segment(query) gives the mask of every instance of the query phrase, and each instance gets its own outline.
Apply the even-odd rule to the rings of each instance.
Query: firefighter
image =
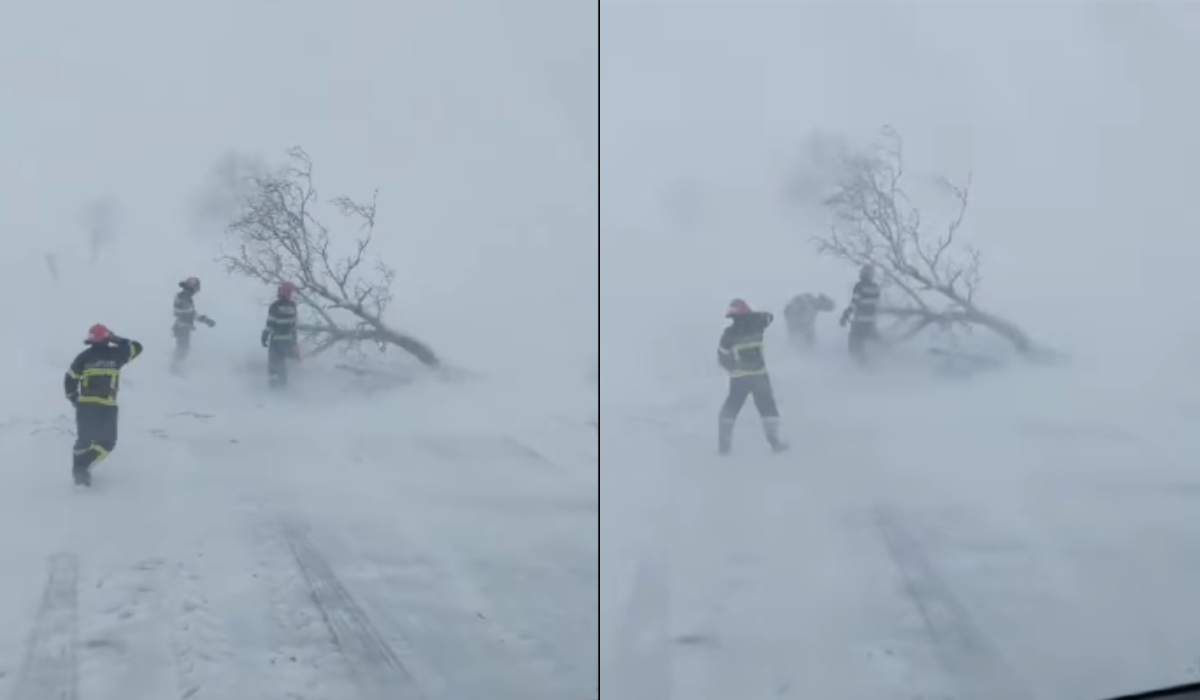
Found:
[[[881,292],[880,287],[875,280],[875,267],[870,264],[864,264],[860,270],[859,279],[853,287],[851,302],[840,319],[840,324],[843,328],[849,323],[848,351],[853,360],[861,366],[866,366],[869,360],[866,348],[867,343],[880,343],[881,339],[877,327],[877,313]]]
[[[172,329],[175,340],[175,347],[172,363],[172,371],[179,372],[189,353],[191,333],[195,330],[195,323],[200,322],[211,328],[216,325],[214,320],[202,314],[197,314],[193,297],[200,291],[200,280],[195,277],[190,277],[179,283],[180,290],[174,297],[174,323]]]
[[[772,449],[778,453],[788,447],[779,438],[779,413],[765,364],[764,349],[764,332],[774,319],[770,312],[754,312],[743,299],[733,299],[724,315],[732,321],[720,338],[718,349],[718,362],[730,377],[728,395],[720,411],[719,422],[719,453],[725,455],[731,451],[733,432],[737,417],[747,398],[752,396],[756,408],[763,422],[766,438]]]
[[[804,293],[793,297],[784,308],[784,318],[790,343],[795,348],[802,351],[809,350],[815,346],[816,338],[816,329],[815,325],[818,315],[823,312],[833,311],[835,307],[834,301],[829,297],[823,294]]]
[[[277,298],[269,307],[266,325],[261,335],[261,345],[268,350],[268,384],[272,387],[286,386],[288,379],[287,360],[299,358],[299,351],[296,332],[297,316],[297,306],[294,299],[298,289],[293,282],[284,282],[279,286]]]
[[[74,359],[64,377],[65,396],[75,409],[76,419],[76,439],[73,452],[73,476],[76,485],[91,486],[91,468],[107,457],[115,448],[118,431],[118,414],[117,397],[123,367],[141,354],[144,348],[140,342],[116,336],[105,325],[97,324],[91,327],[85,340],[86,348]]]

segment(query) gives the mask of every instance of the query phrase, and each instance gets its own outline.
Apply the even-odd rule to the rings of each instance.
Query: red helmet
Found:
[[[200,280],[196,277],[192,276],[180,283],[180,287],[195,292],[200,291],[201,285]]]
[[[109,329],[104,324],[95,324],[89,328],[85,343],[90,344],[105,344],[111,339],[112,335]]]
[[[278,292],[278,296],[283,299],[290,300],[298,290],[298,288],[296,284],[290,281],[285,281],[279,285]]]
[[[742,298],[735,298],[728,305],[725,315],[727,318],[732,317],[745,315],[753,313],[751,308]]]

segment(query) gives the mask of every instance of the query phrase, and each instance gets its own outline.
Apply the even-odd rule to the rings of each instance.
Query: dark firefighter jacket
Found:
[[[68,399],[79,404],[116,406],[122,368],[142,353],[143,347],[140,342],[126,339],[118,339],[106,344],[90,345],[74,359],[64,378],[64,390]]]
[[[182,290],[175,295],[174,302],[174,315],[175,321],[173,326],[177,329],[194,329],[197,318],[197,314],[194,299],[194,295],[185,290]]]
[[[764,332],[774,319],[770,312],[755,312],[753,313],[734,317],[733,322],[724,331],[719,342],[718,351],[718,363],[733,377],[767,374],[764,353]]]
[[[793,297],[784,308],[784,316],[789,326],[795,328],[807,328],[813,325],[819,313],[826,311],[832,311],[835,307],[833,301],[828,296],[805,293]]]
[[[853,324],[861,324],[874,325],[877,319],[877,313],[881,292],[877,282],[865,280],[859,280],[853,287],[851,304],[846,310],[843,316],[843,320],[848,320]]]
[[[288,344],[296,342],[297,306],[294,302],[282,299],[278,299],[269,306],[267,321],[262,336],[264,342]]]

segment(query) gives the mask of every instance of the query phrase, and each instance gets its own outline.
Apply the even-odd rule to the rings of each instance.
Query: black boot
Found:
[[[779,417],[770,417],[763,419],[764,430],[766,438],[773,452],[779,453],[788,449],[788,445],[779,438]]]
[[[87,487],[91,487],[91,481],[90,470],[84,466],[75,465],[73,468],[73,476],[75,484]]]
[[[731,450],[732,439],[734,427],[734,421],[722,417],[719,422],[718,451],[720,455],[728,455]]]

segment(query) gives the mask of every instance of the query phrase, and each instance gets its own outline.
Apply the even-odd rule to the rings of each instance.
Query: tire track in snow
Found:
[[[408,659],[406,666],[429,697],[466,698],[485,696],[494,700],[556,700],[573,695],[565,691],[551,661],[537,654],[533,640],[506,625],[491,601],[466,578],[463,568],[448,563],[446,557],[428,555],[398,539],[394,546],[403,553],[380,556],[366,552],[354,553],[355,566],[343,572],[342,582],[354,592],[357,583],[366,584],[358,598],[392,648],[401,649],[409,646],[408,639],[420,640],[421,659]]]
[[[340,581],[324,557],[312,543],[304,524],[291,520],[280,522],[280,533],[288,545],[296,564],[306,583],[313,602],[333,638],[335,645],[351,668],[354,681],[361,691],[361,700],[417,700],[423,696],[404,664],[384,640],[366,615]]]
[[[901,575],[905,593],[917,609],[944,670],[951,680],[959,686],[964,696],[979,700],[1017,700],[1031,697],[1029,690],[1020,681],[1007,661],[974,621],[971,615],[930,561],[920,541],[912,532],[900,511],[893,506],[879,505],[874,510],[874,524],[889,556]]]
[[[311,594],[292,558],[290,547],[277,522],[273,520],[263,520],[256,529],[255,539],[261,549],[257,567],[265,584],[270,617],[274,623],[276,635],[270,645],[270,664],[275,682],[273,698],[292,700],[338,700],[355,697],[355,690],[350,680],[350,671],[320,613],[313,604]]]
[[[171,585],[170,609],[174,617],[174,625],[169,634],[171,651],[175,664],[181,700],[222,700],[244,695],[246,686],[234,671],[235,659],[224,625],[211,609],[200,574],[181,563],[175,563]]]
[[[78,559],[73,553],[59,553],[49,559],[47,580],[42,599],[27,646],[26,656],[11,696],[12,700],[78,700],[78,672],[76,654],[78,619]]]
[[[675,697],[672,674],[673,660],[669,644],[669,574],[663,557],[647,557],[638,564],[631,592],[620,613],[612,633],[616,640],[612,645],[611,658],[602,670],[602,684],[606,684],[613,696],[630,700],[664,700]]]

